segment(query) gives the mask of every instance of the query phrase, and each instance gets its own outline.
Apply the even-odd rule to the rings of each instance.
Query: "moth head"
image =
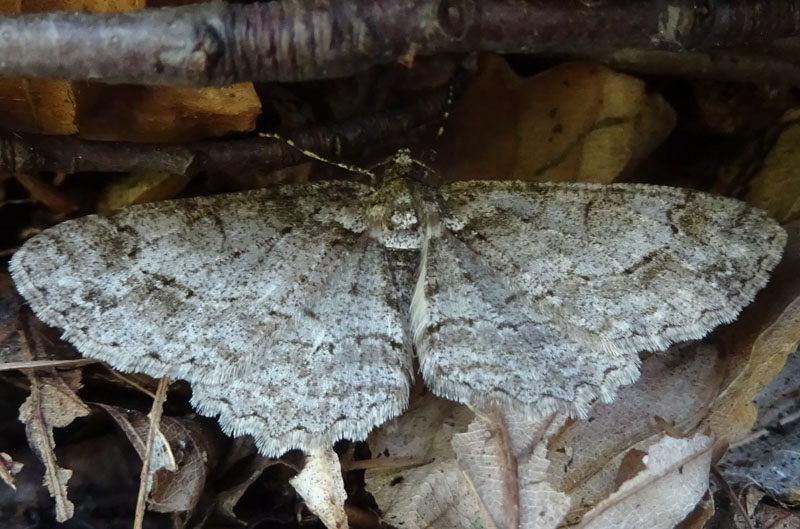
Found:
[[[419,247],[421,239],[417,200],[415,194],[411,188],[412,182],[406,175],[387,171],[379,181],[378,185],[368,199],[368,204],[366,212],[370,235],[388,248],[407,249],[415,249]]]

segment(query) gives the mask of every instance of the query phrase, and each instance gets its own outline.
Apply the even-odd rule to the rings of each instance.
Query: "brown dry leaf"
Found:
[[[305,465],[299,474],[290,479],[290,483],[302,498],[309,510],[319,518],[328,529],[348,529],[348,522],[344,507],[344,503],[347,498],[344,485],[341,467],[338,455],[331,449],[321,451],[314,451],[307,453]]]
[[[462,527],[485,528],[556,528],[569,507],[569,498],[553,489],[546,481],[546,441],[563,422],[564,417],[532,421],[515,412],[503,413],[498,407],[490,407],[474,416],[466,407],[427,394],[412,402],[411,410],[392,423],[379,429],[368,439],[372,450],[389,458],[406,459],[412,457],[431,459],[430,463],[412,468],[398,469],[371,469],[366,472],[365,481],[383,512],[386,523],[407,528],[453,528]],[[468,430],[463,431],[471,418]]]
[[[240,479],[236,485],[221,492],[216,496],[217,514],[234,523],[242,523],[235,514],[234,509],[243,495],[256,479],[269,467],[278,464],[282,463],[260,455],[255,455],[253,459],[246,468],[239,473]]]
[[[68,195],[51,183],[34,174],[16,172],[14,176],[19,183],[29,192],[31,199],[44,205],[55,214],[64,216],[77,210],[79,205]]]
[[[542,529],[558,527],[570,507],[570,497],[555,490],[548,481],[547,470],[550,464],[547,455],[547,441],[565,423],[566,415],[557,415],[534,421],[516,410],[503,411],[499,406],[490,406],[487,410],[478,412],[475,420],[470,424],[467,432],[454,435],[451,441],[458,463],[478,496],[477,500],[486,508],[496,527]]]
[[[20,345],[17,324],[20,312],[23,302],[16,292],[13,281],[7,271],[0,273],[0,363],[4,363],[20,361],[25,359],[20,350]]]
[[[150,510],[161,512],[191,512],[196,505],[204,488],[209,471],[208,466],[213,459],[212,455],[216,448],[209,432],[196,422],[162,415],[154,440],[150,461],[150,471],[152,482],[149,492],[148,503]],[[147,437],[150,426],[148,415],[141,412],[102,404],[98,404],[114,419],[126,435],[140,457],[144,457]]]
[[[421,397],[412,397],[408,411],[396,419],[373,431],[368,440],[371,451],[378,458],[425,461],[432,461],[426,465],[370,469],[365,472],[366,487],[373,495],[383,514],[383,520],[392,526],[414,529],[433,527],[459,528],[473,520],[475,527],[488,526],[491,522],[484,510],[478,508],[468,482],[458,468],[451,442],[454,433],[465,431],[474,414],[465,407],[427,393]]]
[[[783,124],[776,140],[763,162],[761,168],[749,183],[749,189],[744,197],[745,201],[766,211],[780,222],[787,222],[800,217],[800,146],[800,109],[794,109],[786,112],[781,120]]]
[[[109,181],[103,189],[98,199],[97,208],[98,213],[106,213],[132,205],[174,198],[188,183],[190,179],[186,176],[181,174],[154,172],[146,172],[144,173],[132,173]]]
[[[695,507],[706,492],[713,444],[710,438],[701,434],[695,434],[692,438],[682,439],[665,436],[658,442],[650,446],[647,453],[639,455],[645,468],[625,481],[607,498],[600,502],[584,515],[578,527],[582,529],[670,529],[683,520]]]
[[[0,126],[13,130],[34,133],[70,135],[78,131],[75,122],[76,101],[71,82],[59,80],[27,79],[0,79]],[[13,13],[19,11],[9,11],[4,9],[3,13]]]
[[[787,356],[796,350],[800,341],[800,276],[797,272],[800,267],[800,220],[784,226],[788,234],[788,240],[783,259],[773,273],[770,283],[757,296],[754,302],[742,312],[736,323],[722,329],[717,340],[720,355],[724,357],[726,365],[720,371],[725,375],[719,393],[710,406],[710,410],[702,426],[710,429],[715,435],[718,454],[726,444],[733,444],[745,437],[755,423],[757,411],[752,401],[756,394],[778,375],[785,363]]]
[[[54,450],[56,445],[53,436],[53,428],[64,427],[72,423],[74,419],[88,415],[90,411],[88,407],[75,393],[81,386],[81,370],[57,371],[53,368],[39,370],[25,370],[31,384],[31,394],[20,407],[19,420],[25,424],[26,435],[30,446],[44,464],[45,468],[44,484],[48,489],[56,504],[56,519],[60,522],[70,519],[74,512],[74,506],[67,497],[67,483],[73,471],[58,467]]]
[[[652,527],[671,527],[685,518],[684,528],[696,527],[713,512],[709,501],[697,506],[707,492],[711,441],[701,432],[712,402],[724,387],[728,358],[713,345],[700,342],[649,356],[642,366],[642,376],[636,384],[622,388],[613,403],[596,403],[587,419],[570,421],[548,440],[546,455],[533,457],[547,470],[537,483],[550,492],[548,506],[556,509],[565,495],[572,500],[566,524],[602,528],[610,513],[626,512],[634,519],[654,511],[663,514]],[[513,474],[507,452],[496,448],[508,445],[495,419],[488,422],[494,427],[478,428],[478,420],[463,434],[465,419],[454,420],[455,410],[464,408],[428,395],[423,401],[413,403],[411,411],[372,435],[369,442],[374,454],[388,450],[390,458],[435,458],[429,465],[400,470],[367,470],[366,481],[388,523],[410,527],[490,527],[525,526],[509,523],[509,476]],[[476,447],[467,458],[462,447],[459,460],[453,448],[475,432],[481,433],[470,445]],[[662,428],[674,431],[696,432],[688,440],[665,436]],[[534,501],[520,499],[519,505],[535,506]],[[477,458],[481,465],[469,464],[470,457]],[[477,494],[482,497],[487,509],[482,509]],[[525,475],[520,464],[516,476]],[[631,505],[640,505],[639,510],[631,510]],[[535,450],[545,450],[540,442]],[[661,455],[674,456],[669,461]],[[541,522],[536,527],[549,527]],[[487,491],[502,491],[493,495]]]
[[[0,79],[0,125],[11,130],[49,134],[75,134],[78,130],[76,123],[76,96],[73,83],[63,80],[35,79]],[[57,10],[78,11],[83,10],[107,12],[144,8],[145,0],[1,0],[0,5],[0,12],[9,14],[18,13],[32,13]]]
[[[689,79],[697,114],[704,126],[715,133],[728,135],[743,134],[759,131],[774,124],[776,118],[793,104],[792,87],[755,83],[734,83],[702,79]]]
[[[82,138],[101,140],[151,142],[188,141],[220,136],[233,132],[249,131],[254,129],[256,119],[261,110],[260,101],[251,83],[243,83],[221,88],[197,88],[120,85],[115,86],[101,85],[83,86],[80,96],[79,134]]]
[[[499,179],[611,182],[623,172],[630,169],[653,149],[668,135],[675,123],[675,113],[658,94],[647,94],[644,82],[601,66],[587,63],[571,63],[558,66],[531,78],[522,79],[512,72],[502,59],[487,54],[483,58],[479,74],[469,91],[455,106],[440,148],[440,168],[446,180]]]
[[[548,470],[549,480],[557,490],[568,494],[572,499],[572,507],[566,519],[570,525],[579,523],[584,514],[616,491],[621,478],[636,474],[640,468],[636,466],[636,454],[646,454],[652,445],[664,438],[657,417],[681,431],[692,431],[705,415],[708,405],[718,392],[720,361],[713,347],[701,343],[693,346],[652,355],[643,363],[641,378],[632,385],[621,388],[613,403],[596,402],[586,420],[575,420],[568,423],[548,444],[548,458],[553,462]]]
[[[680,523],[675,526],[675,529],[704,529],[709,521],[714,515],[716,511],[716,507],[713,495],[709,489],[692,512]]]
[[[761,503],[755,511],[752,521],[754,527],[766,529],[800,529],[800,513],[794,512],[782,507]],[[749,529],[746,525],[739,520],[735,524],[736,529]]]
[[[30,382],[30,394],[19,410],[19,420],[24,423],[28,444],[45,466],[44,484],[55,501],[56,521],[65,521],[71,518],[74,512],[74,506],[68,498],[67,483],[72,474],[71,470],[59,467],[56,460],[53,428],[64,427],[72,423],[75,418],[88,415],[90,410],[75,392],[82,388],[81,379],[82,373],[80,369],[58,370],[52,367],[23,370]],[[44,325],[33,317],[29,310],[19,310],[18,306],[13,318],[20,329],[14,333],[15,338],[13,354],[3,356],[26,362],[45,358],[61,345],[52,341]]]
[[[755,485],[762,491],[784,503],[800,504],[800,455],[797,450],[800,445],[800,355],[796,353],[789,357],[782,371],[754,400],[759,415],[755,430],[742,443],[732,447],[717,466],[728,483],[735,491]]]
[[[20,472],[24,465],[21,463],[16,461],[8,454],[4,452],[0,452],[0,479],[11,487],[16,490],[16,485],[14,481],[14,476]]]

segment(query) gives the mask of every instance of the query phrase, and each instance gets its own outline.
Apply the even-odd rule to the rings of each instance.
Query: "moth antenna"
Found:
[[[305,149],[298,145],[293,140],[284,137],[276,133],[269,133],[263,132],[258,135],[264,138],[279,140],[283,142],[290,147],[296,150],[306,157],[343,169],[347,171],[368,176],[373,184],[377,181],[375,173],[367,169],[358,166],[335,161],[324,157],[312,151]]]
[[[436,138],[441,138],[445,131],[445,128],[450,117],[454,101],[455,93],[454,83],[449,83],[447,90],[447,96],[441,118],[441,123],[437,131]]]

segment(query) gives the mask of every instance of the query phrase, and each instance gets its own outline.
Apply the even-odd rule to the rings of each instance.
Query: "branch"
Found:
[[[794,58],[799,55],[786,53],[776,54],[754,53],[745,51],[719,50],[690,50],[680,51],[648,50],[632,48],[622,48],[609,51],[588,48],[584,50],[574,50],[568,53],[550,56],[560,62],[577,59],[597,61],[617,70],[630,71],[648,75],[664,75],[735,82],[764,83],[778,85],[800,85],[800,63]]]
[[[0,17],[0,77],[41,77],[121,83],[191,85],[225,85],[241,81],[289,81],[345,76],[375,65],[418,55],[480,51],[519,53],[565,50],[594,46],[604,48],[682,49],[744,46],[795,34],[800,30],[800,0],[717,0],[709,3],[692,0],[607,0],[602,3],[554,0],[286,0],[279,2],[238,5],[219,2],[118,13],[73,13],[57,12]]]
[[[295,149],[280,141],[258,138],[206,141],[178,144],[153,144],[89,141],[63,136],[49,136],[6,133],[0,136],[0,170],[13,174],[44,172],[123,172],[158,171],[192,176],[199,173],[227,175],[262,173],[299,163],[305,158]],[[302,147],[326,158],[336,159],[366,155],[377,146],[385,147],[387,143],[408,145],[413,137],[441,121],[449,103],[449,91],[442,90],[420,96],[409,106],[346,121],[289,132],[286,136]],[[466,79],[456,78],[455,91],[463,89]]]

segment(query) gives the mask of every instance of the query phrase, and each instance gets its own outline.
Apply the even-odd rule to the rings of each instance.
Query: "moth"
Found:
[[[424,381],[435,394],[461,402],[497,401],[541,415],[564,409],[580,417],[597,397],[610,402],[618,387],[639,377],[639,352],[702,337],[718,324],[731,321],[766,283],[785,246],[786,232],[763,212],[738,201],[691,190],[639,184],[557,184],[498,181],[457,182],[436,189],[408,176],[412,163],[388,166],[375,185],[350,181],[329,181],[135,206],[108,216],[93,215],[57,224],[27,241],[9,264],[18,289],[42,321],[63,329],[63,336],[84,355],[106,361],[117,369],[185,379],[193,385],[192,403],[201,414],[217,416],[226,433],[252,435],[263,454],[277,456],[290,449],[322,450],[341,438],[363,440],[372,429],[405,410],[416,359]]]

